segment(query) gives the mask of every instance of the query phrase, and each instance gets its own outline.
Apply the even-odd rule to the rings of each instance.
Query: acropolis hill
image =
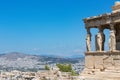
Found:
[[[80,74],[82,80],[120,80],[120,3],[118,0],[112,8],[112,13],[108,13],[97,16],[95,16],[87,18],[84,19],[85,27],[87,31],[86,43],[87,51],[86,53],[85,51],[85,67],[84,71]],[[92,44],[91,43],[92,39],[91,38],[92,32],[90,32],[91,27],[92,28],[97,28],[99,30],[95,37],[95,47],[96,51],[91,51],[91,45],[94,45]],[[110,31],[108,44],[109,50],[107,51],[104,50],[105,35],[109,35],[108,34],[104,34],[104,30],[107,29]]]

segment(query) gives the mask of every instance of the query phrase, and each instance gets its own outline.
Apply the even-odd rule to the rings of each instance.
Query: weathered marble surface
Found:
[[[86,47],[88,52],[91,51],[91,35],[89,34],[87,34],[86,41]]]
[[[109,47],[110,51],[115,51],[116,49],[116,40],[115,31],[110,31],[110,35],[109,42]]]
[[[81,74],[80,73],[80,77],[84,77],[85,78],[80,80],[103,80],[103,76],[104,78],[104,80],[109,80],[110,77],[110,80],[120,80],[120,53],[119,51],[111,52],[110,51],[108,52],[102,51],[104,52],[88,52],[84,54],[86,54],[85,59],[85,68]]]

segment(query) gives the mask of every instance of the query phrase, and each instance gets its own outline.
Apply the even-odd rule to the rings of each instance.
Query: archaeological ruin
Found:
[[[118,0],[112,8],[112,12],[96,16],[90,17],[84,19],[85,27],[87,32],[86,41],[86,45],[87,51],[85,53],[85,68],[81,74],[81,77],[85,78],[83,79],[86,80],[116,80],[120,80],[120,3]],[[91,29],[93,28],[97,28],[99,30],[95,37],[95,47],[96,51],[92,51],[91,48],[91,46],[94,44],[91,44],[92,39],[91,36],[92,34]],[[105,44],[105,35],[107,35],[108,34],[104,34],[104,30],[107,29],[109,30],[109,37],[108,44],[109,50],[107,51],[104,50]]]

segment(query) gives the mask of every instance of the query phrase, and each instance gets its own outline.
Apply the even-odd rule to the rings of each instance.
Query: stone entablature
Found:
[[[102,28],[106,28],[111,29],[107,26],[109,26],[109,24],[113,23],[111,24],[116,24],[120,22],[120,3],[118,0],[116,3],[115,1],[115,4],[112,8],[112,13],[106,13],[101,15],[90,17],[83,19],[85,24],[85,27],[88,28],[98,28],[100,26],[104,27]]]
[[[84,19],[85,27],[88,28],[98,28],[100,26],[104,27],[102,28],[106,28],[110,29],[110,27],[108,27],[110,23],[111,24],[116,24],[120,22],[120,12],[116,12],[118,13],[107,13],[99,16],[89,17],[91,18],[86,18]]]

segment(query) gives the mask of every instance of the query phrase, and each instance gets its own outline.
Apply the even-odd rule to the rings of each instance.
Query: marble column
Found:
[[[91,50],[91,37],[90,28],[87,28],[87,32],[86,43],[87,52],[90,52]]]
[[[115,33],[114,24],[110,24],[110,31],[109,44],[109,50],[111,51],[115,51],[116,49],[116,37]]]
[[[95,36],[96,40],[96,51],[104,51],[104,46],[105,38],[105,34],[103,32],[104,29],[100,26],[99,28],[98,26],[99,31],[97,35]]]

